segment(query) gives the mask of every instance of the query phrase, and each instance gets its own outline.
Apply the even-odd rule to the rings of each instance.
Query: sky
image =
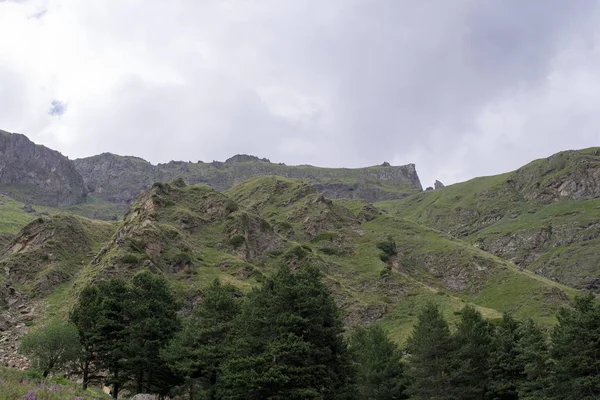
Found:
[[[0,0],[0,129],[21,133],[74,159],[105,152],[142,157],[152,162],[224,160],[237,153],[251,154],[278,162],[335,167],[359,167],[389,162],[395,165],[415,163],[424,188],[438,179],[446,184],[513,170],[530,161],[561,151],[600,145],[600,1],[584,0],[234,0]]]

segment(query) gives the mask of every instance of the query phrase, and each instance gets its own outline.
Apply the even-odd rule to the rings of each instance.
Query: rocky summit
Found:
[[[67,206],[83,202],[87,193],[83,179],[69,160],[58,152],[33,143],[24,135],[5,132],[0,130],[0,192],[1,192],[21,201],[52,206]]]

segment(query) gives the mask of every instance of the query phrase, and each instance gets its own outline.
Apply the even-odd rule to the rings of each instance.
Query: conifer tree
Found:
[[[224,367],[223,376],[218,388],[219,398],[252,400],[267,399],[279,400],[288,399],[337,399],[348,398],[352,383],[351,362],[346,346],[341,336],[343,329],[338,309],[329,290],[321,281],[321,273],[314,267],[303,267],[293,274],[287,266],[283,266],[273,278],[268,280],[262,287],[252,291],[245,300],[240,314],[236,321],[234,347]]]
[[[600,306],[593,293],[588,292],[576,297],[570,307],[563,307],[557,314],[558,323],[552,333],[552,344],[551,355],[555,362],[555,382],[552,392],[556,397],[566,400],[584,400],[600,398]]]
[[[547,339],[544,333],[533,320],[529,319],[521,323],[518,329],[517,355],[516,360],[524,375],[523,379],[517,380],[517,390],[519,400],[541,400],[550,398],[546,394],[550,378],[549,373],[551,372],[549,368],[548,349]]]
[[[180,322],[177,316],[178,304],[165,278],[147,271],[142,271],[134,276],[131,281],[131,292],[127,306],[127,312],[131,321],[127,330],[127,363],[126,367],[127,373],[133,377],[136,383],[136,393],[153,393],[166,394],[166,391],[173,382],[170,372],[163,360],[159,356],[159,352],[172,338],[180,328]]]
[[[221,372],[221,367],[228,353],[229,335],[233,325],[233,321],[239,312],[238,300],[234,299],[232,287],[223,285],[216,279],[205,291],[203,300],[195,310],[184,327],[161,353],[162,357],[166,360],[170,368],[185,379],[192,399],[196,396],[194,389],[198,380],[200,384],[202,398],[214,399],[216,395],[216,384]]]
[[[517,388],[519,384],[524,378],[523,366],[517,360],[518,353],[517,344],[520,338],[519,329],[519,323],[510,315],[505,313],[502,319],[494,331],[491,346],[489,374],[489,386],[486,398],[492,400],[518,400]]]
[[[461,311],[460,318],[454,338],[455,349],[450,356],[450,360],[452,367],[452,388],[458,398],[465,400],[483,399],[488,389],[489,383],[488,373],[489,369],[489,361],[491,349],[492,329],[490,325],[474,307],[466,306]]]
[[[447,400],[454,399],[451,384],[451,355],[453,351],[453,344],[449,328],[447,323],[436,305],[429,302],[421,311],[412,333],[407,342],[408,358],[407,374],[410,380],[408,391],[412,399],[423,400]]]
[[[355,361],[357,394],[359,399],[372,400],[406,399],[405,390],[406,381],[401,360],[402,355],[397,345],[389,339],[384,330],[376,325],[365,328],[358,328],[353,331],[348,344]]]

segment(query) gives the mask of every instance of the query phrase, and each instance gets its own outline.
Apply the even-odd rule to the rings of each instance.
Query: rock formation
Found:
[[[87,192],[82,178],[69,160],[58,152],[33,143],[24,135],[0,131],[0,190],[18,200],[34,204],[54,206],[67,206],[79,203],[84,200]]]

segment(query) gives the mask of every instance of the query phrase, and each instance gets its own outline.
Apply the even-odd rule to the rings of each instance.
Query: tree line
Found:
[[[100,377],[112,387],[113,399],[125,387],[129,392],[179,396],[191,399],[232,399],[248,400],[271,399],[434,399],[439,400],[600,399],[600,305],[593,294],[584,292],[557,313],[557,325],[548,332],[531,320],[518,321],[507,314],[499,321],[487,321],[474,307],[467,306],[461,310],[459,320],[452,331],[436,304],[428,303],[421,309],[409,340],[401,347],[391,341],[379,325],[354,329],[345,336],[340,312],[318,269],[308,266],[292,272],[287,266],[243,297],[232,287],[215,281],[203,292],[203,299],[188,318],[182,319],[177,315],[180,305],[164,277],[146,271],[137,274],[129,281],[114,279],[84,288],[70,315],[71,326],[51,325],[25,336],[21,350],[32,358],[33,365],[46,373],[75,368],[82,376],[84,386]]]

